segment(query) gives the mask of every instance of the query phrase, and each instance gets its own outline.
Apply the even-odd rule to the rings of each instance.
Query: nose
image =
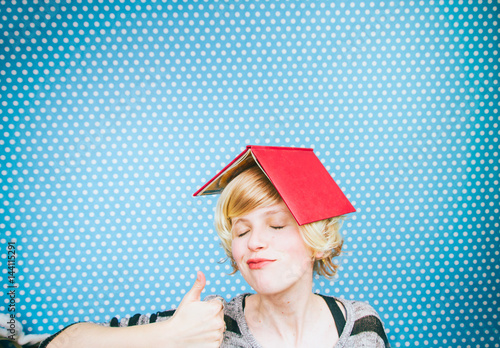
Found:
[[[250,235],[247,241],[247,243],[248,249],[254,251],[264,249],[267,245],[267,241],[265,235],[265,234],[262,229],[256,228],[254,228],[250,233]]]

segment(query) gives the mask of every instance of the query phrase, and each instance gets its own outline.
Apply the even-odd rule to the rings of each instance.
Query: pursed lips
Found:
[[[248,265],[250,269],[260,269],[266,266],[275,261],[276,260],[259,258],[255,258],[253,259],[249,259],[247,262]]]

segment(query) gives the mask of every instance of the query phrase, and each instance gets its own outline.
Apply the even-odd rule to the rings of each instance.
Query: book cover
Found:
[[[258,165],[273,184],[299,225],[303,225],[311,222],[355,212],[355,209],[318,158],[310,148],[303,148],[264,146],[249,145],[246,149],[195,193],[194,196],[220,193],[229,182],[240,173],[251,166]]]

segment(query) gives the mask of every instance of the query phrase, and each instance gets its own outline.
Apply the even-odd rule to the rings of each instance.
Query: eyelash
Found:
[[[272,228],[276,230],[279,230],[284,228],[286,226],[269,226]],[[250,231],[246,231],[246,232],[241,233],[236,236],[237,237],[241,237],[248,233]]]
[[[236,237],[241,237],[248,233],[250,231],[247,231],[236,235]]]

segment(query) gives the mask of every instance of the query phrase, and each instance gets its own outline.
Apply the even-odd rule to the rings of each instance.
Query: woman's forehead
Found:
[[[242,222],[249,221],[255,219],[260,219],[278,215],[292,216],[292,215],[287,207],[284,202],[282,202],[277,204],[265,207],[257,208],[246,214],[241,216],[237,216],[232,218],[233,224],[235,224],[238,222]]]

